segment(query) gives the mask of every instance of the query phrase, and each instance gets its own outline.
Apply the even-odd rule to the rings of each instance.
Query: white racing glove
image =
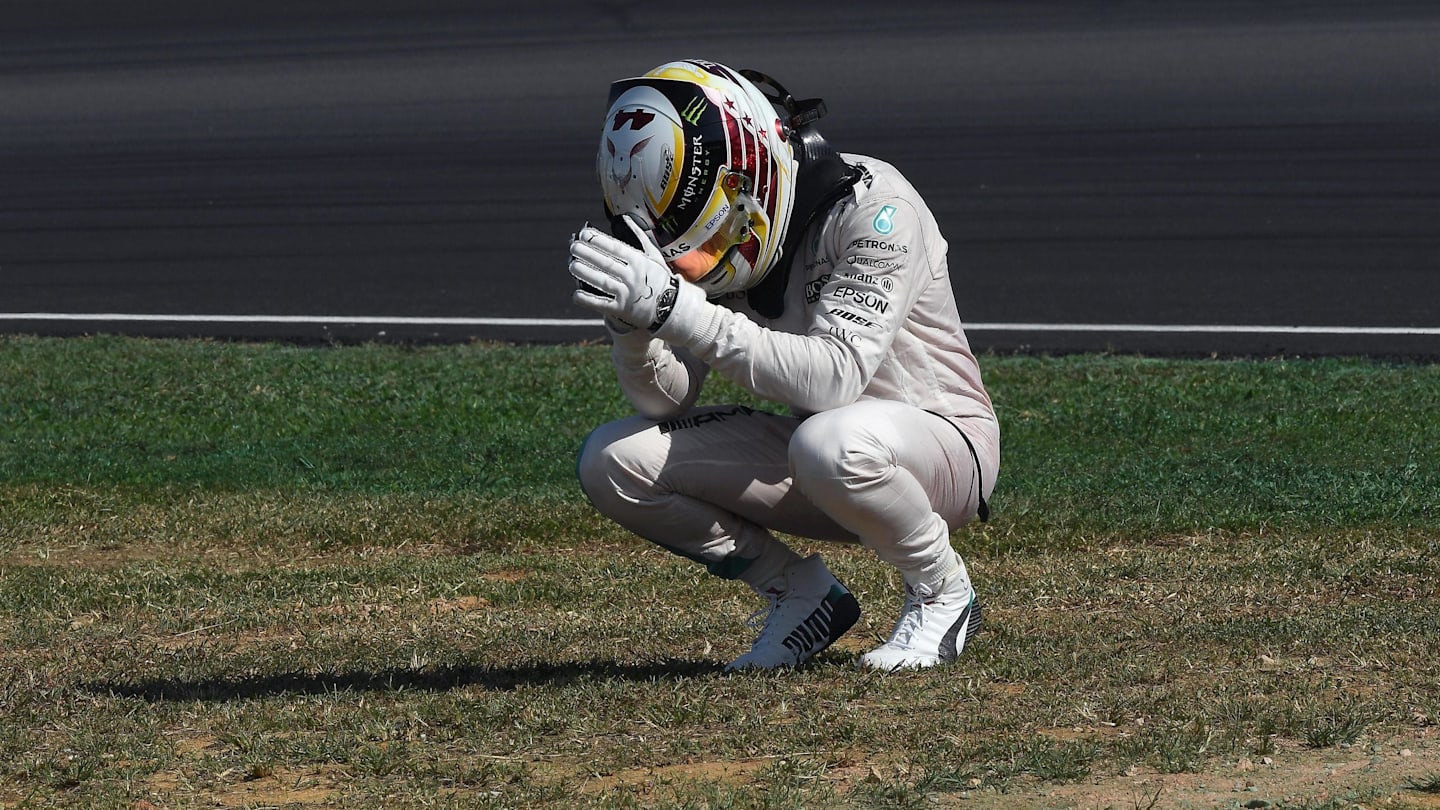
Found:
[[[682,281],[666,264],[657,246],[631,217],[625,215],[624,222],[635,234],[643,249],[638,249],[612,236],[587,225],[571,238],[569,271],[578,284],[572,298],[574,303],[601,314],[617,325],[654,331],[667,321],[675,305]]]

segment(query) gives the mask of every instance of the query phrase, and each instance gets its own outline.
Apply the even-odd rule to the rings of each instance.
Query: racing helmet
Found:
[[[663,64],[639,77],[613,82],[597,158],[597,171],[608,215],[613,219],[628,215],[650,230],[667,264],[712,297],[754,287],[778,261],[794,202],[798,166],[788,129],[765,94],[741,73],[707,60],[684,60]]]

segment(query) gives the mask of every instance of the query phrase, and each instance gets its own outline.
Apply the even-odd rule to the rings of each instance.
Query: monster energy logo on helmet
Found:
[[[709,105],[702,96],[696,96],[689,102],[681,113],[681,117],[692,125],[698,125],[701,116]]]

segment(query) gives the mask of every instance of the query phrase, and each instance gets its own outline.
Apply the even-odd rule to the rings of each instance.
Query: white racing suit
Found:
[[[639,415],[601,426],[586,439],[576,468],[583,488],[598,511],[652,542],[707,565],[715,575],[741,579],[758,589],[800,557],[770,533],[774,531],[820,540],[859,541],[900,571],[908,583],[934,587],[964,564],[951,549],[948,532],[974,518],[996,481],[1000,458],[998,422],[958,314],[947,266],[947,245],[923,199],[894,167],[870,157],[846,154],[846,162],[864,171],[851,193],[814,219],[793,260],[780,316],[771,321],[753,311],[744,292],[705,302],[702,295],[683,296],[654,337],[642,329],[614,336],[612,354],[620,386]],[[765,399],[790,406],[790,416],[733,405],[694,408],[707,373],[714,372]]]

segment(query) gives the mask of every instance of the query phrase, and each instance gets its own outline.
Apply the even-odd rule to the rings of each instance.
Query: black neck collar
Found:
[[[784,294],[801,240],[815,220],[848,194],[861,175],[861,170],[847,163],[813,127],[806,126],[794,133],[800,162],[797,174],[795,199],[784,243],[776,265],[758,284],[747,292],[747,302],[757,313],[772,320],[781,316],[784,310]]]

